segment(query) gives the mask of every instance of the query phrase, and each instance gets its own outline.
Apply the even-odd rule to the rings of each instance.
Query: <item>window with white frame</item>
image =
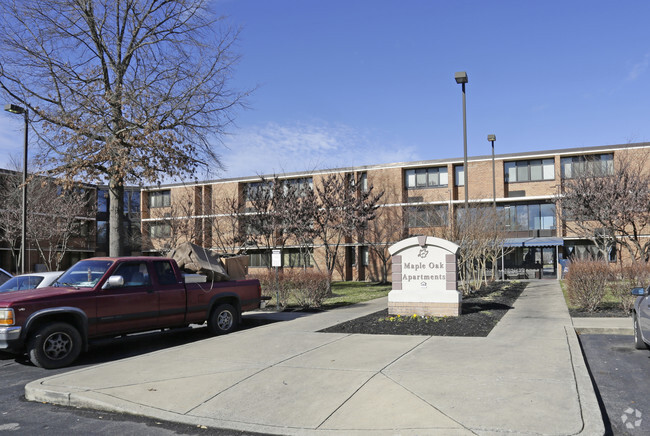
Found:
[[[551,180],[554,180],[555,176],[554,171],[554,161],[553,157],[548,159],[540,159],[504,162],[505,183]]]
[[[152,222],[149,226],[149,234],[152,239],[161,238],[167,238],[171,236],[171,225],[167,222]]]
[[[584,155],[579,156],[565,157],[561,157],[561,164],[562,178],[567,179],[576,178],[584,175],[589,176],[599,176],[614,175],[613,153],[606,154]]]
[[[455,175],[455,186],[464,186],[465,182],[465,175],[464,166],[462,165],[458,165],[454,167]]]
[[[434,187],[446,187],[448,184],[448,178],[447,167],[432,167],[428,168],[422,168],[406,170],[405,173],[405,185],[407,189],[431,188]]]
[[[171,190],[163,190],[161,191],[153,191],[149,192],[149,208],[169,207],[171,204]]]
[[[419,206],[410,206],[406,208],[407,218],[407,226],[410,228],[447,226],[448,222],[448,209],[447,205],[423,205]]]

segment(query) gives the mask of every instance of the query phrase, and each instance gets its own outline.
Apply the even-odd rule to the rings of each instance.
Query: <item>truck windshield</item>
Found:
[[[113,263],[113,261],[107,260],[84,260],[75,264],[69,269],[56,281],[55,286],[89,287],[94,287]]]

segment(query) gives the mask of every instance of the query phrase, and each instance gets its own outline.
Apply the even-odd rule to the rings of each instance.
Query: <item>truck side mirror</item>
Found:
[[[645,295],[645,291],[644,288],[640,287],[636,287],[631,290],[631,294],[637,296],[643,296]]]
[[[122,287],[124,286],[124,279],[122,276],[118,275],[113,275],[108,278],[108,279],[104,284],[101,289],[106,289]]]

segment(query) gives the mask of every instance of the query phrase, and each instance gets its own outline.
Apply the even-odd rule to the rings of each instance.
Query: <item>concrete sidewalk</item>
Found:
[[[387,302],[383,299],[278,323],[42,379],[28,384],[25,389],[28,400],[143,415],[162,420],[270,434],[345,435],[385,434],[390,435],[492,435],[504,433],[560,435],[596,435],[605,433],[602,418],[575,332],[558,283],[550,281],[531,282],[516,303],[487,338],[370,335],[317,333],[320,329],[386,308]]]

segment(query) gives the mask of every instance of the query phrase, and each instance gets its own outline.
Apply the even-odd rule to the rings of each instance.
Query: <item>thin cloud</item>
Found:
[[[646,54],[642,60],[634,65],[631,70],[628,74],[627,79],[629,81],[633,81],[637,79],[646,72],[650,63],[650,54]]]
[[[274,123],[243,129],[239,134],[226,138],[224,142],[228,149],[222,156],[226,171],[222,176],[227,177],[235,177],[260,174],[269,174],[312,170],[416,160],[415,148],[387,142],[377,139],[379,135],[360,131],[345,125],[332,125],[325,123],[298,123],[291,125],[281,125]]]

